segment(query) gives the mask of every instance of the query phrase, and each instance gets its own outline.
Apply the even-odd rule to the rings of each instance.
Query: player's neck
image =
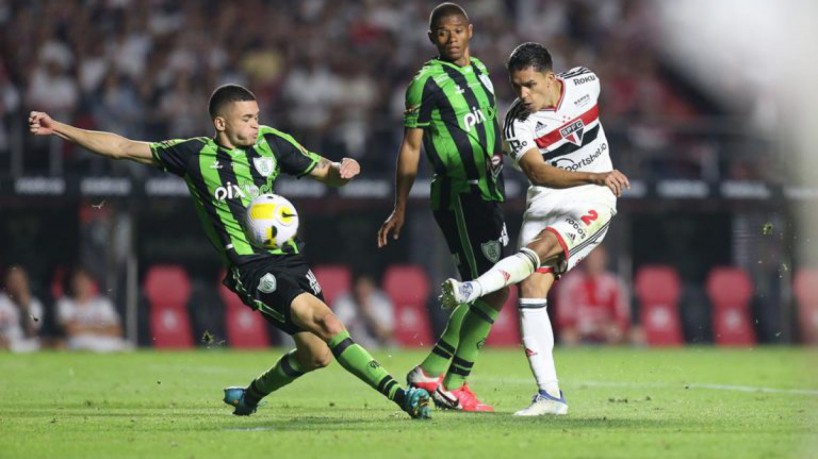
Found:
[[[450,60],[440,56],[439,59],[444,61],[449,62],[460,67],[465,67],[471,65],[470,58],[470,54],[467,49],[460,58],[456,60]]]
[[[550,101],[546,104],[546,108],[555,108],[559,102],[562,94],[563,82],[557,79],[555,84],[550,94]]]
[[[214,140],[218,146],[222,147],[228,150],[232,150],[236,148],[236,146],[232,144],[228,138],[224,134],[218,133],[214,136]]]

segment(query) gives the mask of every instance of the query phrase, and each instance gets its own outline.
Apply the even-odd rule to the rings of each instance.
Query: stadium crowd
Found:
[[[203,108],[213,87],[226,82],[237,82],[253,89],[259,98],[263,122],[293,133],[309,147],[334,157],[355,156],[368,173],[389,176],[394,166],[393,152],[400,139],[404,91],[417,66],[431,56],[425,32],[432,1],[362,0],[338,2],[327,1],[250,0],[241,2],[186,0],[70,0],[60,2],[11,0],[0,6],[0,166],[7,170],[9,153],[16,145],[25,147],[24,169],[27,173],[48,170],[48,144],[21,134],[23,114],[34,107],[84,127],[118,132],[128,137],[149,140],[198,136],[209,121]],[[503,66],[509,51],[522,41],[540,41],[552,50],[557,68],[565,70],[580,64],[593,69],[605,83],[602,98],[610,141],[616,146],[622,167],[636,175],[640,166],[663,176],[702,174],[700,157],[714,153],[699,144],[685,146],[663,122],[686,120],[701,110],[686,97],[683,86],[663,67],[656,49],[657,20],[650,2],[635,0],[596,2],[581,0],[475,0],[468,5],[476,32],[471,50],[490,67],[502,114],[513,99]],[[66,169],[82,167],[83,173],[140,175],[150,171],[125,164],[111,164],[66,145],[61,152]],[[684,154],[658,165],[651,163],[652,152],[683,148]],[[693,157],[693,171],[683,158]]]

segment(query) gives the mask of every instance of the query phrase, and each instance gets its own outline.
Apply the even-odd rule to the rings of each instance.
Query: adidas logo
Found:
[[[545,127],[545,123],[544,125],[543,123],[538,121],[535,127],[537,129],[539,129]]]

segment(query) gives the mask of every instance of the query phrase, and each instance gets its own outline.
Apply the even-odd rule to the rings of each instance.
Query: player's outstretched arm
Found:
[[[360,173],[360,165],[356,160],[349,158],[344,158],[339,162],[334,162],[322,157],[309,174],[314,179],[332,187],[341,187],[347,183]]]
[[[419,128],[406,128],[400,149],[396,168],[394,209],[378,231],[378,247],[381,248],[387,245],[389,234],[393,233],[393,238],[397,240],[405,220],[405,210],[409,195],[418,171],[418,166],[423,135],[423,130]]]
[[[552,166],[546,163],[537,149],[532,148],[524,153],[519,162],[521,168],[525,174],[534,185],[552,188],[560,189],[592,184],[608,187],[617,197],[621,196],[622,191],[630,187],[627,177],[618,170],[614,170],[609,172],[599,173],[576,171],[569,171]]]
[[[117,134],[107,132],[86,130],[55,121],[45,112],[31,111],[28,121],[31,134],[42,136],[56,135],[68,141],[79,145],[95,153],[114,159],[129,159],[144,164],[155,165],[156,161],[151,153],[149,143],[131,140]]]

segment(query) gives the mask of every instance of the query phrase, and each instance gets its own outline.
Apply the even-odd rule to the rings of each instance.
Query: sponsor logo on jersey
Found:
[[[487,119],[485,115],[481,109],[477,107],[472,107],[472,111],[463,116],[463,123],[467,132],[470,132],[473,127],[478,124],[485,122]]]
[[[582,119],[579,119],[569,125],[562,128],[559,131],[562,138],[578,146],[582,146],[582,142],[585,124]]]
[[[256,169],[261,175],[265,177],[269,177],[273,172],[275,168],[275,161],[273,157],[257,157],[253,159],[253,163]]]
[[[494,154],[491,158],[487,165],[488,165],[490,174],[496,179],[502,171],[503,167],[502,155],[498,154]]]
[[[275,277],[272,273],[267,273],[259,279],[258,290],[264,293],[270,293],[274,292],[277,288],[277,281]]]
[[[588,76],[576,78],[573,78],[573,83],[576,85],[580,85],[597,80],[595,75],[590,75]]]
[[[242,199],[246,197],[245,193],[239,186],[228,181],[225,185],[217,188],[214,192],[214,198],[219,201],[223,201],[229,199],[240,198]]]
[[[580,238],[585,239],[586,237],[586,232],[580,225],[577,221],[570,217],[569,216],[566,220],[566,221],[577,233],[580,237]]]
[[[501,253],[501,248],[500,241],[495,240],[493,241],[489,241],[481,244],[481,250],[486,259],[493,263],[499,261]]]
[[[537,121],[535,128],[535,136],[538,137],[540,136],[542,131],[547,130],[548,126],[545,124],[539,121]]]
[[[567,158],[559,158],[551,162],[551,165],[569,171],[575,171],[587,166],[589,166],[602,154],[608,149],[607,143],[603,143],[590,155],[581,159],[577,162]]]
[[[591,100],[591,97],[588,93],[580,98],[574,101],[574,103],[577,107],[581,107],[588,104]]]
[[[214,160],[210,167],[212,169],[217,169],[215,170],[221,169],[223,168],[222,164],[217,160]]]

